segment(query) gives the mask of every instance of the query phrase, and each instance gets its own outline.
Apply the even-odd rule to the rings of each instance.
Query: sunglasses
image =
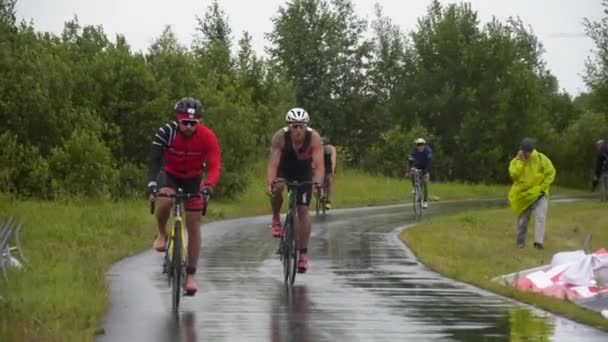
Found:
[[[306,125],[302,124],[293,124],[289,126],[293,129],[305,129],[306,127]]]
[[[181,124],[185,126],[195,126],[199,123],[198,122],[197,120],[180,120],[180,124]]]

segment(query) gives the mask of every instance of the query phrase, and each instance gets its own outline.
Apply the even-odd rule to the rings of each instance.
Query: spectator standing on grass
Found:
[[[548,204],[549,189],[555,178],[556,171],[550,159],[542,153],[538,152],[535,148],[536,141],[531,138],[524,138],[516,157],[510,161],[509,172],[513,184],[508,195],[509,202],[512,209],[518,216],[517,225],[517,236],[516,243],[519,248],[524,248],[526,239],[528,223],[533,210],[535,213],[536,219],[534,248],[543,249],[544,234]]]

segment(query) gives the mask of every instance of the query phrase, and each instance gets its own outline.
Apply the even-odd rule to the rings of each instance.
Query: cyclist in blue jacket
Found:
[[[419,138],[415,140],[415,147],[411,151],[408,157],[409,168],[408,175],[412,177],[412,184],[414,185],[413,171],[416,169],[422,170],[423,203],[423,207],[425,210],[428,206],[428,191],[430,179],[430,170],[432,158],[432,150],[423,138]]]

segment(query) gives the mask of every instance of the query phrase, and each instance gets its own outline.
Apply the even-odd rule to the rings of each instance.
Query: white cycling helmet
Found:
[[[301,123],[308,124],[310,120],[308,113],[303,109],[301,108],[291,108],[286,114],[285,119],[286,123],[290,124],[293,123]]]
[[[426,142],[425,139],[421,138],[419,138],[415,140],[415,144],[417,145],[421,144],[425,144],[426,146]]]

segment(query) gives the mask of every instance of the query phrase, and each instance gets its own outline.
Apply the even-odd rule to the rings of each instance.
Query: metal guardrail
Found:
[[[20,234],[23,228],[23,224],[16,225],[16,221],[14,217],[9,217],[5,224],[0,224],[0,270],[2,273],[5,280],[8,280],[7,271],[8,267],[22,268],[27,261],[23,254],[20,241]],[[13,236],[14,244],[11,246],[11,236]],[[13,255],[16,251],[19,258]]]

